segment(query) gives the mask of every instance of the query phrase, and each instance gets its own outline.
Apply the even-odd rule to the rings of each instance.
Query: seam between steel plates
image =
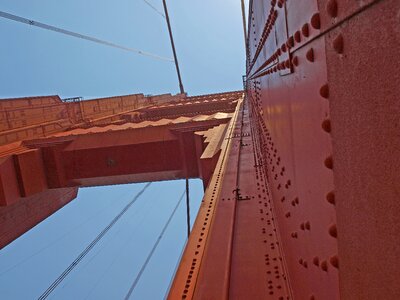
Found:
[[[226,158],[229,151],[230,153],[232,143],[232,139],[228,138],[226,142],[226,146],[222,157],[220,157],[220,161],[217,164],[215,170],[218,170],[218,174],[220,174],[222,170],[226,168]],[[240,99],[234,114],[231,120],[230,127],[231,128],[227,128],[227,132],[225,136],[231,137],[236,126],[235,126],[241,106],[243,102],[244,97],[244,96]],[[210,222],[207,224],[209,229],[213,223],[215,215],[215,211],[217,207],[217,200],[214,203],[213,211]],[[202,246],[201,254],[199,260],[200,262],[198,268],[197,275],[198,275],[204,255],[205,247],[206,246]],[[195,282],[191,284],[192,294],[192,298],[196,288],[198,280],[198,276],[195,277]],[[213,173],[214,188],[218,186],[219,177],[214,177]],[[206,245],[207,241],[209,237],[210,230],[208,230],[206,236],[202,239],[204,239],[204,245]],[[206,193],[212,193],[211,184],[207,187]],[[218,199],[220,192],[219,189],[215,196],[215,199]],[[187,295],[190,294],[188,290],[186,293],[184,291],[183,295]],[[193,258],[193,254],[189,256]]]
[[[288,288],[288,292],[291,299],[294,299],[289,270],[287,264],[285,253],[283,250],[283,245],[278,222],[273,221],[274,225],[276,229],[276,237],[279,242],[278,246],[280,250],[282,261],[281,265],[284,270],[287,277],[286,283]],[[270,183],[268,179],[267,172],[264,168],[267,166],[267,162],[265,160],[263,155],[261,155],[262,165],[265,167],[261,168],[261,173],[264,178],[266,188],[269,192],[269,196],[271,200],[270,205],[272,209],[271,213],[276,221],[277,220],[275,204],[273,200],[272,193],[270,186]],[[262,134],[264,137],[264,132],[260,129],[260,125],[258,121],[261,117],[255,108],[253,100],[252,105],[253,112],[256,116],[257,123],[252,122],[254,127],[255,132],[257,132],[257,136],[254,136],[255,143],[258,147],[261,152],[262,150],[261,141],[258,137]]]

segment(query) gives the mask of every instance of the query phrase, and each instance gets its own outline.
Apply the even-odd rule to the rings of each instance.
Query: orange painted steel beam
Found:
[[[248,101],[239,103],[225,133],[218,162],[205,194],[193,229],[169,294],[169,299],[287,299],[291,294],[279,236],[274,218],[273,205],[266,175],[261,162],[259,142],[254,134],[254,124],[250,120],[250,111]]]
[[[142,101],[141,107],[126,111],[127,104],[119,105],[120,111],[112,107],[118,104],[124,103],[124,97],[114,97],[73,104],[83,108],[85,118],[80,114],[74,117],[69,127],[59,132],[43,132],[31,139],[28,127],[19,127],[20,133],[26,132],[24,140],[0,146],[0,249],[74,198],[79,187],[139,182],[202,177],[207,186],[219,154],[215,147],[223,137],[221,134],[231,117],[236,104],[243,95],[242,91],[202,98],[190,98],[184,99],[180,96],[153,96]],[[17,124],[27,124],[34,118],[37,125],[41,126],[39,113],[47,105],[48,97],[36,99],[6,100],[4,102],[17,111],[25,111],[13,122]],[[64,109],[70,109],[69,103],[57,102],[57,98],[51,97],[52,109],[57,112]],[[157,106],[161,109],[156,118],[147,112]],[[124,96],[129,99],[137,100],[137,96]],[[129,108],[139,106],[134,100]],[[47,121],[46,116],[42,114],[43,122]],[[109,114],[111,107],[113,114]]]
[[[168,94],[155,96],[145,96],[142,94],[130,95],[89,100],[84,101],[64,102],[57,96],[32,97],[12,99],[2,99],[0,103],[0,145],[8,144],[16,141],[25,140],[32,138],[48,136],[55,133],[60,132],[77,127],[87,127],[104,124],[108,124],[120,119],[122,115],[132,113],[138,109],[164,103],[178,101],[183,99],[184,95],[179,94],[174,96]]]

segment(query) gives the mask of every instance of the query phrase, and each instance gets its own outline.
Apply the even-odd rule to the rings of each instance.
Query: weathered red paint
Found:
[[[65,104],[57,96],[5,101],[0,138],[0,210],[0,247],[5,245],[74,198],[79,186],[86,186],[194,177],[203,178],[205,195],[169,294],[170,300],[181,299],[400,299],[399,277],[400,231],[399,212],[400,156],[400,83],[398,68],[400,2],[395,0],[350,1],[346,0],[274,0],[270,1],[252,0],[250,4],[247,62],[246,98],[239,92],[190,97],[183,99],[184,95],[146,97],[139,95],[109,98]],[[21,116],[34,112],[43,114],[49,106],[53,112],[44,120]]]
[[[71,120],[79,120],[60,132],[42,132],[37,136],[13,143],[0,146],[0,249],[74,198],[78,187],[139,182],[201,177],[207,186],[219,154],[218,147],[223,136],[222,132],[229,121],[237,101],[243,97],[242,91],[229,93],[189,98],[182,100],[182,96],[155,96],[153,102],[144,101],[142,107],[120,113],[109,109],[118,97],[89,101],[90,103],[66,103],[52,104],[55,112],[79,105],[86,108],[92,103],[103,115],[100,124],[98,115],[92,116],[94,120],[85,119],[83,123],[79,116]],[[24,99],[13,102],[5,100],[17,111],[24,110],[23,114],[13,124],[21,136],[30,137],[31,126],[23,126],[31,123],[31,118],[37,118],[36,112],[41,109],[44,103],[34,100]],[[4,137],[9,136],[9,130],[0,133]],[[161,107],[158,113],[154,106]],[[206,141],[200,138],[205,135]],[[24,101],[29,102],[27,108]],[[129,99],[133,96],[124,96]]]
[[[267,178],[263,168],[259,141],[254,133],[256,123],[252,122],[248,103],[240,102],[228,127],[221,145],[221,153],[207,189],[195,223],[169,295],[169,299],[286,299],[290,296],[290,289],[279,240]]]
[[[400,8],[399,1],[290,0],[265,2],[251,1],[248,52],[248,96],[258,116],[260,135],[265,144],[264,154],[274,201],[291,288],[295,299],[396,299],[400,297],[400,289],[397,283],[399,265],[397,258],[400,252],[399,240],[400,224],[396,218],[400,211],[398,192],[400,186],[399,165],[400,144],[399,126],[400,118],[398,60],[395,54],[400,52],[398,15]],[[271,33],[263,45],[262,31]]]

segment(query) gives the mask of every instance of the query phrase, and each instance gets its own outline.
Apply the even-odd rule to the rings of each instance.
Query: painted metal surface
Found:
[[[74,198],[79,187],[127,183],[200,177],[207,186],[219,154],[217,148],[223,138],[224,127],[231,118],[237,102],[243,97],[243,92],[232,92],[222,94],[186,98],[164,95],[148,98],[140,105],[134,101],[135,111],[119,104],[120,111],[114,108],[115,102],[123,103],[123,97],[114,97],[80,103],[63,103],[53,104],[57,111],[67,109],[77,104],[85,108],[85,122],[80,122],[81,115],[74,116],[79,122],[70,122],[69,126],[61,132],[42,132],[41,137],[29,138],[29,134],[21,141],[0,146],[0,249]],[[28,113],[19,117],[18,121],[32,120],[30,112],[42,109],[42,103],[29,100],[25,107],[22,100],[6,101],[13,104],[16,110],[25,109]],[[22,127],[20,133],[29,129]],[[129,99],[137,97],[125,96]],[[94,111],[102,112],[97,115]]]
[[[187,245],[169,295],[169,299],[287,299],[291,296],[288,282],[272,207],[271,196],[259,153],[260,145],[255,138],[253,125],[250,121],[250,112],[246,103],[240,102],[226,132],[224,141],[221,146],[221,154],[212,177],[205,193],[200,210]]]
[[[47,126],[28,117],[30,123],[23,124],[23,113],[11,121],[9,110],[29,112],[33,98],[5,102],[7,112],[0,112],[4,122],[0,138],[0,182],[0,247],[5,245],[74,198],[79,186],[85,186],[194,177],[203,178],[205,195],[169,294],[169,299],[325,299],[400,299],[399,270],[400,241],[399,202],[400,176],[400,81],[398,57],[400,50],[400,2],[396,0],[274,0],[270,1],[252,0],[250,4],[248,33],[246,97],[240,92],[199,96],[182,99],[183,95],[143,97],[140,106],[135,102],[136,96],[117,97],[62,105],[69,117],[61,129],[33,133],[30,126]],[[35,109],[42,109],[58,97],[41,97]],[[8,131],[15,125],[18,133]]]
[[[396,258],[400,254],[399,237],[400,224],[396,218],[400,212],[398,192],[400,185],[399,166],[400,118],[398,61],[393,53],[400,53],[399,1],[364,1],[326,0],[274,1],[252,1],[249,18],[248,69],[248,95],[255,112],[266,166],[287,268],[294,299],[399,299],[400,288],[396,280],[399,275],[399,264]],[[282,30],[286,21],[287,31]]]
[[[330,31],[325,40],[325,45],[327,56],[330,116],[332,131],[335,192],[336,199],[338,240],[340,265],[340,294],[343,299],[400,299],[399,275],[400,235],[400,204],[399,200],[400,182],[400,80],[398,55],[400,51],[400,1],[385,0],[387,1],[337,1],[337,16],[333,19],[331,11],[327,9],[320,13],[323,28],[327,28],[333,23],[348,19]]]
[[[330,228],[336,226],[336,214],[334,206],[325,200],[327,194],[333,190],[333,174],[331,169],[326,167],[324,161],[332,155],[331,137],[321,126],[324,120],[329,117],[329,104],[319,93],[319,89],[327,82],[325,48],[324,39],[316,40],[306,47],[298,48],[320,32],[317,24],[312,25],[311,19],[318,12],[316,1],[271,1],[269,11],[273,11],[275,21],[270,23],[271,33],[250,71],[249,77],[254,79],[249,82],[249,98],[255,109],[255,116],[259,123],[259,136],[263,140],[264,164],[269,178],[275,210],[294,299],[339,299],[338,269],[330,262],[338,255],[337,239],[329,234]],[[302,28],[306,28],[299,37],[295,38],[296,32],[301,32]],[[289,73],[281,74],[285,69],[293,70]],[[262,25],[256,18],[253,24]],[[252,41],[248,47],[256,48]],[[287,31],[280,30],[287,25]],[[289,55],[291,60],[286,64]],[[254,4],[262,1],[253,1]],[[293,59],[297,65],[292,64]]]
[[[74,127],[88,127],[105,124],[120,120],[120,116],[134,112],[139,109],[155,105],[182,100],[186,95],[180,94],[173,96],[169,94],[153,96],[145,96],[141,94],[129,95],[81,101],[62,101],[59,96],[52,96],[32,97],[12,99],[2,99],[0,102],[0,145],[4,145],[19,141],[40,137],[45,137],[51,134],[64,131]]]

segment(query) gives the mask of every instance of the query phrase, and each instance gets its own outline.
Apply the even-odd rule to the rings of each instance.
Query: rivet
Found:
[[[316,29],[320,29],[321,28],[320,17],[319,13],[315,13],[312,17],[311,19],[311,23],[312,27]]]
[[[329,169],[333,169],[333,161],[332,156],[330,156],[326,158],[324,162],[324,165]]]
[[[313,48],[311,48],[307,51],[306,56],[307,60],[309,60],[311,62],[315,61],[314,60],[314,53]]]
[[[286,44],[282,44],[281,48],[279,48],[283,51],[281,52],[286,52],[287,51],[286,46]]]
[[[329,0],[326,7],[328,14],[333,18],[335,18],[337,15],[337,11],[338,9],[336,0]]]
[[[297,43],[300,43],[301,41],[301,35],[300,31],[296,31],[295,35],[294,33],[294,38]]]
[[[335,255],[330,258],[330,262],[332,266],[338,269],[339,267],[339,262],[338,257],[339,256]]]
[[[324,98],[329,98],[329,88],[328,84],[324,84],[320,89],[320,95]]]
[[[319,259],[317,256],[313,258],[313,263],[315,266],[319,266]]]
[[[322,129],[328,133],[332,132],[331,131],[331,123],[329,119],[327,119],[323,121],[321,127],[322,125]]]
[[[295,66],[298,66],[298,57],[296,56],[294,56],[292,60],[292,64]]]
[[[327,201],[331,204],[334,205],[335,205],[335,195],[333,191],[331,192],[329,192],[326,196]]]
[[[303,35],[303,36],[308,37],[309,35],[309,28],[308,23],[307,23],[303,25],[301,30]]]
[[[288,47],[291,48],[294,46],[294,37],[292,36],[290,36],[287,42]]]
[[[327,272],[328,268],[328,265],[326,261],[322,261],[320,267],[321,265],[321,269],[326,272]]]
[[[333,47],[337,53],[342,54],[343,52],[343,37],[340,33],[333,41]]]
[[[107,166],[112,167],[116,166],[117,162],[113,159],[111,158],[107,158],[107,162],[106,160]]]
[[[332,237],[337,238],[337,228],[335,224],[331,225],[329,229],[329,233]]]
[[[305,229],[310,230],[311,226],[310,227],[310,222],[308,221],[303,225],[305,225]]]

